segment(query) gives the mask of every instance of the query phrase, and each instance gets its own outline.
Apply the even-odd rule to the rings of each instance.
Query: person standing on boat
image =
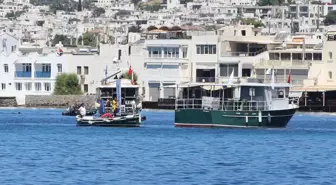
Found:
[[[79,109],[78,109],[80,113],[80,116],[83,118],[86,114],[86,110],[84,104],[85,103],[82,103]]]
[[[117,101],[116,97],[115,97],[112,102],[112,106],[114,115],[115,117],[118,109]]]

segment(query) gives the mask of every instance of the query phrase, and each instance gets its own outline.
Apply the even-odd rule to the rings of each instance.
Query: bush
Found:
[[[77,74],[73,73],[69,74],[63,73],[56,77],[56,81],[54,91],[53,93],[56,95],[79,95],[83,94],[81,90],[81,88],[79,84],[79,80],[77,76]]]

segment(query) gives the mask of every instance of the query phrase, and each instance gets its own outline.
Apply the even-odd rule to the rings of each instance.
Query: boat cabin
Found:
[[[128,79],[121,79],[121,104],[119,108],[119,113],[123,115],[125,114],[129,114],[134,113],[135,109],[134,105],[138,105],[140,101],[139,96],[139,86],[137,85],[132,85]],[[98,87],[97,90],[98,99],[103,101],[105,105],[108,99],[111,103],[113,99],[117,98],[117,96],[116,81],[112,81],[112,82]],[[108,106],[104,106],[105,110],[105,112],[112,112],[112,107]]]
[[[288,109],[289,99],[288,100],[290,84],[286,83],[275,83],[273,86],[269,83],[260,83],[257,79],[249,78],[244,82],[240,82],[231,84],[199,83],[190,83],[177,85],[177,93],[178,97],[176,97],[175,109],[184,109],[188,108],[216,110],[233,111],[256,111]]]

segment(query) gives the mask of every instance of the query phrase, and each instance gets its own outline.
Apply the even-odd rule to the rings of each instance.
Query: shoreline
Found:
[[[33,107],[27,106],[16,106],[14,107],[0,107],[0,110],[11,109],[57,109],[64,110],[68,107],[64,106],[37,106]],[[311,114],[328,115],[335,115],[336,117],[336,112],[311,112],[301,111],[297,111],[296,114],[298,113],[301,114]],[[174,110],[170,109],[152,109],[148,108],[148,109],[145,108],[141,110],[145,111],[162,112],[174,112]]]

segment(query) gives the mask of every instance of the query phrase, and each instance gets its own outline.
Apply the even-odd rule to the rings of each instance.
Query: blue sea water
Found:
[[[297,113],[286,129],[226,129],[174,128],[173,123],[174,112],[144,111],[147,119],[140,128],[117,128],[75,127],[75,117],[60,116],[62,110],[56,109],[0,109],[0,185],[17,184],[34,185],[47,184],[78,185],[115,184],[119,185],[174,184],[184,185],[191,184],[239,184],[334,184],[336,180],[336,115],[305,114]]]

